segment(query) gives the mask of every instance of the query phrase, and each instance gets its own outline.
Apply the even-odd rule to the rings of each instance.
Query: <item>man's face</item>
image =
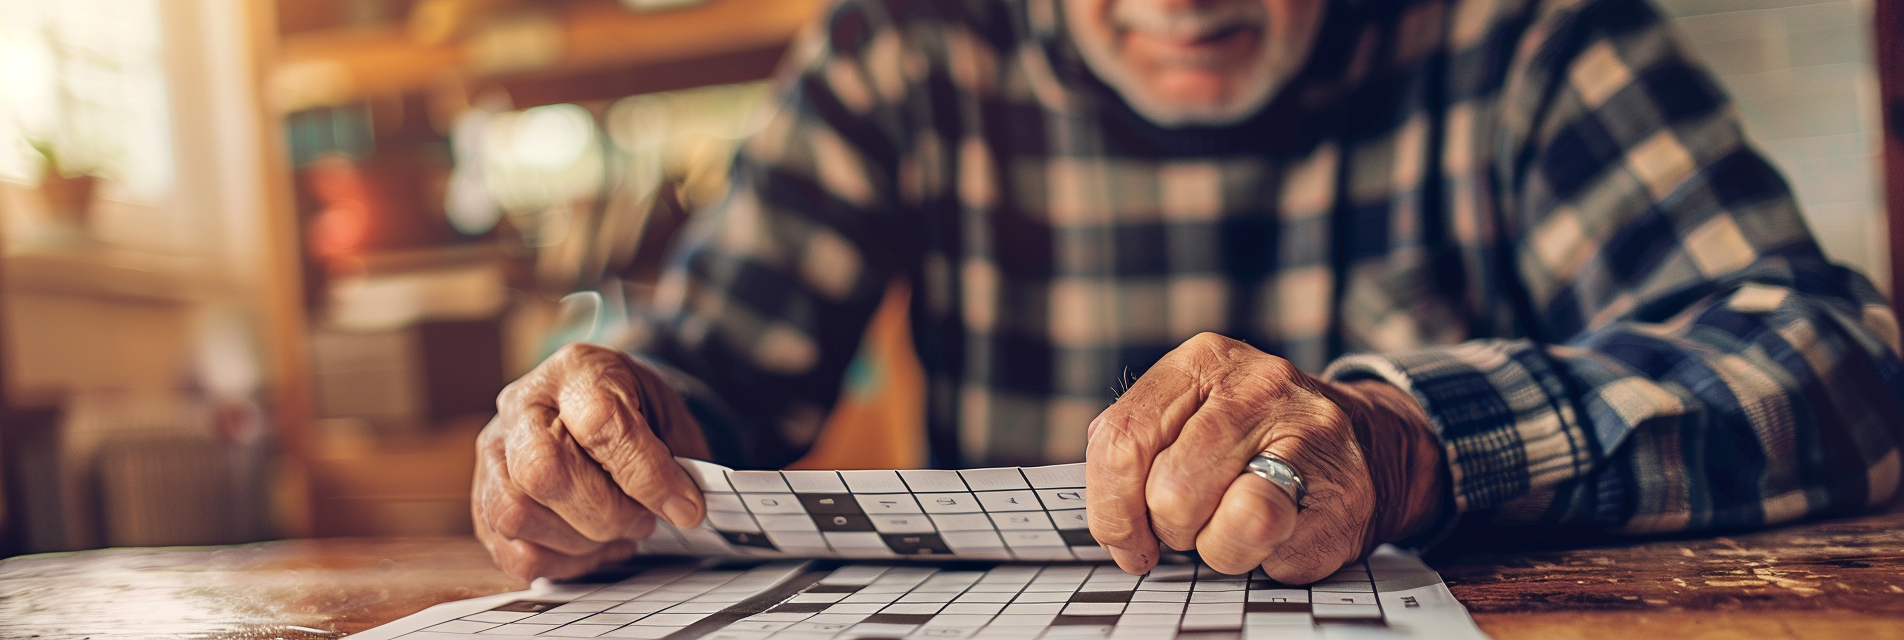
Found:
[[[1092,71],[1144,117],[1162,126],[1216,126],[1237,123],[1257,113],[1304,63],[1314,42],[1326,0],[1062,0],[1068,30]]]

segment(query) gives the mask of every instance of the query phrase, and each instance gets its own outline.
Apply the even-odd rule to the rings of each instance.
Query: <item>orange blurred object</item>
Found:
[[[369,235],[370,212],[362,200],[343,200],[329,203],[312,221],[309,234],[311,251],[314,255],[330,260],[351,256],[362,250]]]
[[[307,236],[311,253],[327,260],[335,260],[359,253],[367,246],[372,222],[372,212],[368,203],[370,189],[356,165],[344,158],[330,157],[315,161],[307,170],[307,183],[313,196],[324,207],[311,219]]]
[[[924,372],[915,352],[909,325],[909,288],[904,283],[894,282],[868,327],[860,356],[869,359],[874,372],[870,387],[846,387],[811,451],[788,468],[801,469],[906,469],[923,467],[927,459],[924,432]]]

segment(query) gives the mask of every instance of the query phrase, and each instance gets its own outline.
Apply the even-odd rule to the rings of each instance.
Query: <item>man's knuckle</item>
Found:
[[[1182,526],[1177,524],[1164,521],[1153,521],[1153,531],[1160,542],[1164,543],[1167,547],[1179,551],[1188,551],[1196,548],[1197,531],[1195,527]]]
[[[569,435],[578,445],[594,454],[603,453],[620,445],[619,431],[616,427],[616,420],[600,417],[605,413],[610,413],[593,406],[570,411],[565,413],[574,414],[573,419],[564,419],[564,425]]]
[[[1287,385],[1300,380],[1307,375],[1289,361],[1275,356],[1265,356],[1264,360],[1259,366],[1270,378],[1280,386]]]
[[[594,344],[576,342],[567,344],[561,347],[551,356],[551,360],[559,362],[567,362],[585,360],[595,355],[595,351],[600,348]]]
[[[526,387],[529,384],[526,377],[515,380],[508,384],[498,393],[496,406],[499,413],[507,415],[525,405]]]
[[[1208,523],[1208,512],[1200,512],[1198,507],[1204,503],[1195,492],[1178,483],[1164,483],[1160,486],[1153,486],[1147,490],[1151,497],[1148,506],[1151,513],[1152,527],[1160,539],[1165,540],[1173,548],[1180,550],[1195,548],[1196,538]]]
[[[1200,485],[1203,478],[1193,475],[1203,471],[1200,466],[1208,464],[1206,460],[1192,460],[1193,466],[1173,464],[1157,469],[1145,488],[1149,508],[1169,523],[1188,523],[1200,513],[1206,519],[1215,506],[1209,491]]]
[[[1199,347],[1198,351],[1212,358],[1212,362],[1225,363],[1235,363],[1252,354],[1259,353],[1242,341],[1221,334],[1210,332],[1202,332],[1192,338],[1193,343]]]
[[[599,360],[593,363],[597,368],[597,374],[602,377],[605,381],[612,382],[618,390],[630,391],[636,389],[640,380],[637,370],[629,361],[617,355]]]
[[[511,476],[524,493],[543,501],[556,500],[566,495],[572,486],[568,473],[557,462],[538,456],[519,465],[512,465]]]
[[[1157,427],[1126,413],[1105,421],[1101,426],[1101,445],[1104,449],[1103,453],[1110,461],[1122,464],[1129,464],[1143,460],[1156,449],[1154,443]]]
[[[1272,436],[1271,445],[1274,450],[1281,451],[1283,456],[1292,460],[1301,460],[1306,473],[1333,474],[1339,465],[1336,460],[1337,456],[1324,444],[1331,439],[1321,437],[1321,433],[1315,426],[1291,421],[1279,422],[1279,428]]]
[[[1148,508],[1153,518],[1165,523],[1174,524],[1184,522],[1187,518],[1189,495],[1177,482],[1157,482],[1154,477],[1145,490]]]
[[[499,492],[499,496],[493,499],[488,511],[488,521],[490,526],[497,534],[510,539],[522,539],[532,525],[533,511],[526,496],[509,492]]]
[[[476,447],[479,452],[492,452],[500,450],[505,444],[505,431],[504,420],[493,420],[480,431],[476,443]]]
[[[1141,496],[1135,499],[1141,500],[1145,511],[1149,517],[1153,526],[1159,524],[1170,525],[1182,522],[1185,509],[1181,502],[1181,493],[1170,488],[1161,486],[1154,474],[1143,487]]]

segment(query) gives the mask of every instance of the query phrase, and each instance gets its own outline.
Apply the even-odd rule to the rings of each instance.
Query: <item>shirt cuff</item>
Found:
[[[1552,370],[1543,355],[1509,341],[1477,341],[1454,346],[1381,354],[1354,354],[1336,360],[1320,376],[1331,381],[1378,379],[1407,391],[1422,406],[1447,461],[1443,469],[1449,509],[1425,531],[1397,545],[1427,547],[1443,539],[1457,526],[1461,515],[1495,507],[1526,494],[1539,468],[1577,463],[1581,450],[1567,434],[1542,381],[1552,379]]]

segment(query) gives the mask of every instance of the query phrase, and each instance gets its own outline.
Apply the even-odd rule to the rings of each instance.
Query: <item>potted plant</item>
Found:
[[[86,229],[97,180],[98,167],[88,163],[78,163],[59,151],[58,146],[48,139],[29,139],[28,143],[42,158],[42,176],[36,189],[44,200],[49,223],[64,231],[79,232],[82,236]]]
[[[40,156],[41,174],[36,190],[45,203],[45,233],[39,242],[57,244],[87,241],[96,190],[103,177],[113,176],[117,157],[115,147],[120,138],[113,110],[107,108],[112,94],[101,94],[102,84],[113,81],[119,69],[119,62],[88,48],[78,47],[48,25],[43,36],[50,55],[50,103],[35,121],[16,123],[27,145]]]

